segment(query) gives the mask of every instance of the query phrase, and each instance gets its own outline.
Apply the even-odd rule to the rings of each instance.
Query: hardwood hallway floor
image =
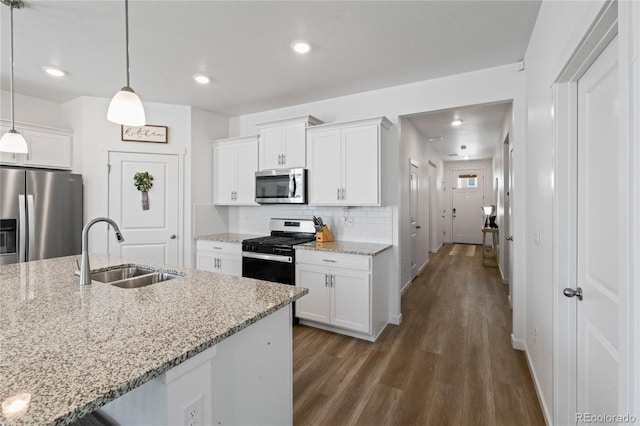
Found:
[[[523,352],[512,350],[510,341],[511,319],[505,288],[501,282],[497,268],[483,268],[480,247],[471,256],[468,250],[457,250],[450,254],[454,245],[445,245],[436,256],[432,254],[430,263],[402,297],[403,323],[399,326],[389,325],[375,344],[368,342],[304,326],[295,326],[293,332],[294,384],[294,425],[341,425],[358,424],[367,425],[545,425]]]

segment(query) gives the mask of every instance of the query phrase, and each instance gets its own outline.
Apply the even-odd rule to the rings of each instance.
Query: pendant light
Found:
[[[107,116],[108,120],[122,125],[139,126],[144,126],[146,123],[145,112],[141,101],[130,86],[129,65],[129,35],[128,12],[128,0],[125,0],[125,28],[126,50],[126,86],[121,89],[112,99],[109,106]]]
[[[10,39],[10,87],[11,123],[11,129],[3,135],[0,141],[0,152],[7,152],[24,154],[28,153],[28,146],[23,136],[15,130],[14,100],[13,77],[13,8],[23,8],[23,2],[20,0],[2,0],[2,3],[10,7],[10,28],[11,32]]]

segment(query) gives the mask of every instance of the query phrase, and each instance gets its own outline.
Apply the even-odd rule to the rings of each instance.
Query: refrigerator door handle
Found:
[[[27,203],[28,225],[28,260],[30,261],[34,259],[35,243],[35,212],[33,195],[29,194],[27,197]]]
[[[19,215],[18,238],[18,262],[22,262],[26,261],[26,219],[25,202],[25,198],[24,194],[19,194],[18,197],[19,202],[18,203]]]

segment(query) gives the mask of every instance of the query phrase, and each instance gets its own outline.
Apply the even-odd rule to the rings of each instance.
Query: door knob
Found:
[[[170,239],[176,239],[176,235],[175,234],[171,234],[173,235],[170,235]]]
[[[513,236],[510,236],[505,238],[507,239],[505,240],[509,241],[513,241]]]
[[[417,229],[421,229],[421,226],[417,225],[416,228]]]
[[[582,290],[579,286],[575,290],[571,288],[566,288],[563,290],[563,294],[567,297],[577,297],[579,301],[583,299],[583,295]]]

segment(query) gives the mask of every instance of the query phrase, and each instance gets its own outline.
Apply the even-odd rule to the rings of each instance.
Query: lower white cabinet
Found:
[[[370,311],[369,307],[370,291],[370,275],[368,271],[363,271],[304,264],[298,264],[298,276],[296,281],[300,285],[309,289],[309,294],[296,304],[296,314],[299,318],[303,318],[366,333],[370,333]]]
[[[222,242],[206,240],[198,240],[196,243],[196,268],[201,270],[235,276],[242,276],[242,253],[241,243]]]
[[[368,256],[308,250],[296,250],[296,285],[309,289],[308,294],[296,302],[296,316],[300,319],[302,324],[310,325],[369,340],[374,341],[388,322],[386,288],[380,279],[376,280],[373,266],[385,260],[386,256]]]

